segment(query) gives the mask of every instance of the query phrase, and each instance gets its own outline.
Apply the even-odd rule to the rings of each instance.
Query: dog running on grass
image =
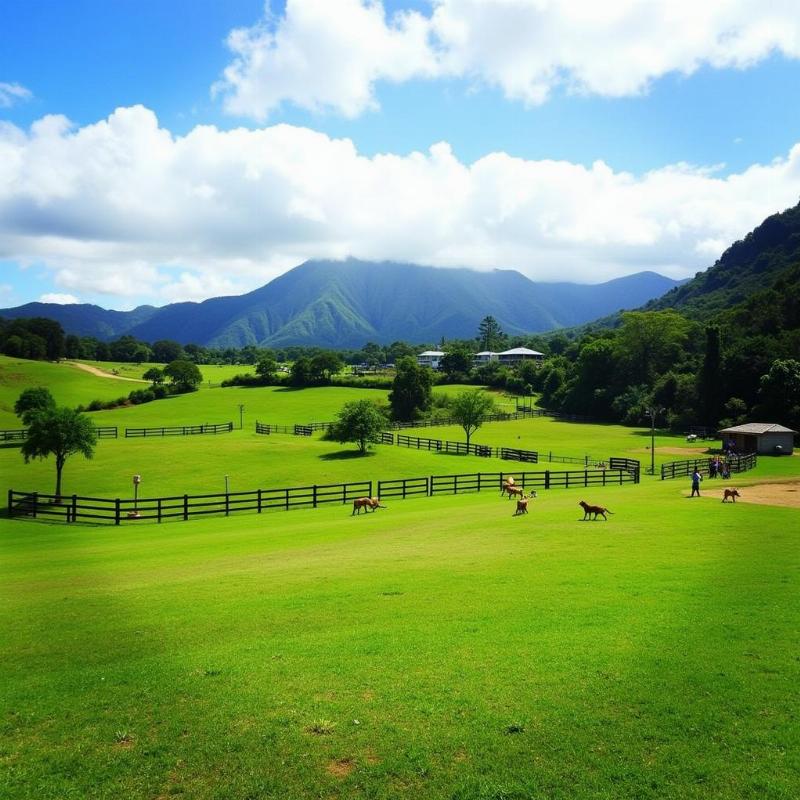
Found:
[[[590,515],[594,515],[592,519],[597,520],[598,515],[602,515],[604,520],[607,520],[606,514],[614,514],[609,509],[599,506],[589,505],[584,501],[580,501],[579,505],[584,509],[584,521],[588,519]]]
[[[350,516],[359,514],[363,508],[366,511],[370,509],[374,512],[378,508],[387,508],[379,503],[379,498],[367,497],[361,497],[353,500],[353,510]]]
[[[523,494],[521,498],[517,500],[516,506],[516,510],[513,516],[515,516],[528,513],[528,503],[530,498],[526,495]]]
[[[724,496],[722,502],[726,502],[730,498],[734,504],[736,502],[736,498],[741,496],[736,488],[731,489],[727,487],[724,491]]]

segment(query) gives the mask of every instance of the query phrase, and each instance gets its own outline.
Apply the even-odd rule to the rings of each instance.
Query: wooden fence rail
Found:
[[[0,442],[23,441],[27,438],[27,429],[18,429],[14,430],[0,430]],[[107,438],[118,438],[118,430],[116,426],[95,426],[98,438],[102,439]]]
[[[706,457],[702,458],[670,462],[661,465],[661,480],[690,476],[696,469],[701,475],[708,476],[711,470],[710,465],[717,457]],[[735,456],[720,457],[719,462],[727,464],[731,473],[741,473],[754,468],[757,464],[757,453],[751,453]]]
[[[182,426],[168,426],[144,428],[125,428],[125,438],[156,437],[161,437],[177,435],[199,435],[224,433],[233,431],[233,422],[218,424],[206,424]]]
[[[196,495],[187,494],[153,498],[102,498],[73,495],[59,498],[54,495],[35,492],[8,491],[8,514],[12,517],[56,517],[68,522],[87,521],[104,521],[119,525],[124,521],[141,520],[188,519],[194,516],[245,511],[260,513],[265,510],[313,507],[329,503],[346,504],[359,497],[373,495],[373,480],[347,483]],[[379,481],[377,485],[377,496],[382,498],[461,493],[489,490],[501,491],[509,473],[496,472],[432,476]],[[514,473],[515,485],[525,489],[571,488],[639,483],[639,472],[623,470],[592,470],[556,472],[548,471]]]

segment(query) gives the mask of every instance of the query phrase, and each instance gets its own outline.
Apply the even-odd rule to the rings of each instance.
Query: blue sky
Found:
[[[800,191],[800,34],[791,3],[711,2],[702,12],[683,0],[647,3],[648,14],[629,13],[629,4],[609,0],[604,18],[575,11],[576,4],[465,0],[378,3],[365,0],[295,0],[266,7],[260,0],[137,0],[49,2],[33,0],[0,8],[0,160],[0,286],[0,307],[46,298],[124,308],[247,291],[308,258],[353,256],[452,266],[516,268],[535,279],[597,281],[648,268],[682,278],[710,265],[723,249],[767,215],[797,202]]]

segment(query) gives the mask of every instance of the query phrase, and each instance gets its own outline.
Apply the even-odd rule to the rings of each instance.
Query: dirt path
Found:
[[[793,478],[781,481],[777,481],[739,485],[738,489],[741,496],[737,499],[737,503],[762,504],[795,508],[800,508],[800,482]],[[719,482],[712,487],[705,481],[702,487],[703,497],[710,497],[716,499],[722,499],[723,488],[737,486],[733,475],[733,481]],[[688,496],[688,492],[684,493]]]
[[[147,381],[113,374],[99,369],[90,365],[78,362],[64,362],[67,364],[75,367],[98,377],[110,378],[112,379],[136,382],[141,383],[150,383]]]

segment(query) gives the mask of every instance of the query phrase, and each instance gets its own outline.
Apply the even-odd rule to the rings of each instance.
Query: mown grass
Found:
[[[577,502],[585,492],[553,491],[535,501],[528,517],[512,518],[510,502],[486,495],[395,501],[387,509],[356,519],[344,507],[116,529],[17,522],[4,524],[0,567],[3,716],[3,788],[7,797],[378,798],[795,798],[799,763],[797,630],[800,623],[800,556],[793,510],[686,499],[680,484],[652,482],[639,487],[610,488],[587,497],[616,511],[608,523],[583,523]]]

